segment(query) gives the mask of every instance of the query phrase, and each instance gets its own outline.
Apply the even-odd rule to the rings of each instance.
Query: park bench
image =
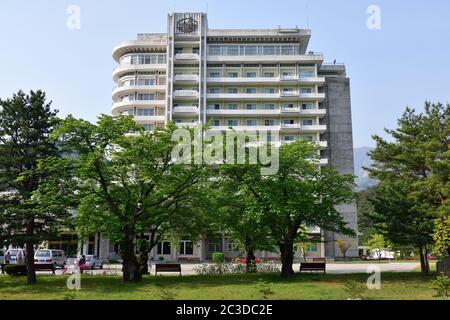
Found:
[[[323,273],[326,273],[326,263],[323,263],[315,262],[313,263],[301,263],[300,268],[300,272],[305,271],[316,272],[323,271]]]
[[[35,270],[36,271],[52,271],[52,275],[55,275],[55,265],[51,263],[46,263],[48,264],[34,264]]]
[[[181,265],[179,264],[156,264],[155,276],[156,274],[157,276],[158,272],[179,272],[180,277],[181,275]]]

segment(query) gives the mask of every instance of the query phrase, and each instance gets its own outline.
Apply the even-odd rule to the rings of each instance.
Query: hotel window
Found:
[[[232,78],[237,78],[238,76],[238,72],[228,72],[227,75],[227,77]]]
[[[192,255],[193,253],[193,242],[189,240],[181,240],[180,243],[180,255]]]
[[[228,110],[236,110],[238,109],[238,105],[236,104],[228,104],[227,107]]]
[[[315,77],[316,75],[316,74],[315,70],[300,70],[299,74],[301,78],[306,78]]]
[[[235,45],[231,46],[227,46],[225,47],[226,49],[226,55],[231,56],[238,56],[239,54],[239,46],[234,46]]]
[[[257,46],[249,45],[245,46],[244,45],[245,51],[245,55],[257,55],[258,53]]]
[[[313,107],[311,103],[303,103],[302,106],[302,110],[309,110],[313,109]]]
[[[303,119],[302,121],[302,125],[306,126],[310,126],[313,125],[313,120],[311,119]]]
[[[284,141],[295,141],[295,137],[293,136],[284,136]]]
[[[294,104],[290,103],[286,104],[283,104],[283,109],[294,109],[295,105],[294,107]]]
[[[247,78],[256,78],[257,74],[256,72],[247,72],[246,75]]]
[[[198,47],[196,47],[192,49],[192,53],[197,54],[199,54],[200,50]]]
[[[220,252],[221,250],[221,239],[208,239],[208,251],[211,252]]]
[[[283,73],[282,71],[282,76],[285,77],[292,77],[294,76],[294,72],[288,71],[284,71]]]
[[[157,254],[160,255],[170,255],[171,253],[171,245],[169,241],[162,241],[162,242],[158,244],[157,249]]]
[[[175,48],[174,51],[175,54],[178,54],[183,53],[183,48]]]
[[[240,250],[238,244],[232,240],[228,240],[227,244],[227,248],[229,252],[239,252]]]
[[[148,132],[153,131],[154,129],[154,124],[143,124],[144,130]]]
[[[310,142],[314,141],[314,140],[313,136],[302,136],[302,140]]]
[[[209,55],[221,55],[221,46],[216,45],[213,45],[209,46]]]
[[[138,94],[138,100],[155,100],[155,94]]]
[[[251,104],[246,104],[246,109],[249,110],[255,110],[257,109],[257,105],[253,103]]]
[[[246,125],[249,126],[257,126],[257,120],[253,119],[249,119],[247,120],[246,121]]]
[[[263,105],[264,107],[264,109],[269,110],[274,110],[275,108],[275,104],[271,103],[267,103]]]
[[[220,76],[220,72],[212,72],[208,75],[212,78],[219,78]]]
[[[230,126],[237,126],[238,124],[238,120],[234,119],[231,119],[227,120],[227,125]]]
[[[275,55],[276,53],[275,46],[263,46],[263,55]]]
[[[264,120],[264,125],[267,126],[274,126],[275,124],[275,120],[269,119],[271,120]]]
[[[212,105],[208,105],[208,109],[211,110],[220,110],[220,104],[210,104]]]
[[[227,91],[228,94],[236,94],[238,93],[238,89],[236,88],[228,88]]]
[[[121,116],[122,115],[126,116],[129,115],[133,116],[134,115],[134,111],[133,109],[129,109],[127,110],[123,110],[125,111],[121,112]]]
[[[155,79],[138,79],[138,85],[146,86],[155,85]]]
[[[288,92],[294,92],[294,88],[283,88],[282,91],[287,93]]]
[[[137,111],[136,115],[139,116],[154,116],[154,109],[137,109]]]
[[[274,94],[275,92],[275,88],[263,88],[263,93],[270,94]]]
[[[264,72],[264,77],[272,78],[276,76],[275,75],[274,72]]]
[[[246,91],[247,94],[253,94],[257,93],[257,89],[255,88],[247,88]]]
[[[210,88],[209,91],[211,94],[217,94],[221,93],[221,89],[219,88]]]
[[[295,124],[295,121],[291,119],[284,119],[283,122],[283,124],[287,125],[291,125]]]
[[[119,99],[122,101],[133,101],[135,100],[135,96],[134,94],[131,94],[123,96]]]
[[[312,89],[310,88],[301,88],[301,93],[312,93]]]
[[[308,251],[311,252],[317,252],[318,250],[318,248],[317,243],[311,243],[309,246]]]
[[[214,127],[220,126],[220,120],[213,120],[212,122],[212,126],[216,126]]]

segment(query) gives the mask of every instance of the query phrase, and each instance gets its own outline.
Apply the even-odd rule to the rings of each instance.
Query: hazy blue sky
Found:
[[[352,86],[354,137],[356,147],[373,145],[371,135],[375,133],[381,134],[384,127],[393,127],[407,104],[421,110],[425,100],[448,102],[450,98],[450,2],[446,0],[412,1],[396,0],[329,0],[302,1],[298,0],[259,1],[235,0],[169,1],[107,0],[2,0],[0,8],[0,98],[6,98],[19,89],[44,89],[62,115],[71,114],[93,121],[101,113],[110,114],[112,82],[111,74],[115,64],[111,56],[112,48],[121,41],[134,39],[138,32],[166,32],[167,13],[174,11],[207,11],[210,28],[258,28],[295,27],[310,27],[312,31],[310,50],[324,52],[327,62],[335,60],[346,63]],[[78,5],[81,9],[81,30],[69,30],[66,26],[67,15],[66,10],[69,5]],[[381,30],[370,30],[366,27],[367,7],[374,4],[381,8]]]

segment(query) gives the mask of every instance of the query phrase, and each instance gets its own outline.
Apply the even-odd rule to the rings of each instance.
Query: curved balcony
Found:
[[[138,123],[144,123],[153,122],[164,123],[165,121],[165,116],[163,115],[155,115],[151,116],[134,116],[134,120]]]
[[[167,101],[163,100],[129,100],[131,101],[126,101],[114,102],[112,105],[112,111],[113,115],[117,115],[126,110],[136,107],[152,107],[156,106],[161,107],[165,107]]]
[[[166,70],[166,64],[121,64],[114,69],[113,74],[113,79],[116,83],[123,74],[133,72],[142,72],[151,71]]]
[[[150,38],[143,40],[135,40],[123,42],[117,45],[113,50],[113,58],[117,63],[121,57],[126,54],[131,53],[140,53],[153,52],[156,50],[161,52],[165,52],[167,45],[167,36],[162,34],[160,35],[154,35]]]
[[[120,98],[118,97],[129,94],[136,92],[143,93],[154,93],[156,92],[165,93],[166,87],[165,85],[133,85],[129,86],[123,86],[114,88],[112,94],[112,98],[115,102],[116,101]]]

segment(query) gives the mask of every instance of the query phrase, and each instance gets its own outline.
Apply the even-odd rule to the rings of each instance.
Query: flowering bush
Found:
[[[203,264],[194,268],[194,272],[199,275],[215,275],[238,274],[242,274],[246,273],[246,265],[241,263],[233,264],[235,263],[222,263],[220,264]],[[281,268],[279,264],[269,263],[259,264],[258,263],[256,272],[263,273],[272,273],[281,272]]]

